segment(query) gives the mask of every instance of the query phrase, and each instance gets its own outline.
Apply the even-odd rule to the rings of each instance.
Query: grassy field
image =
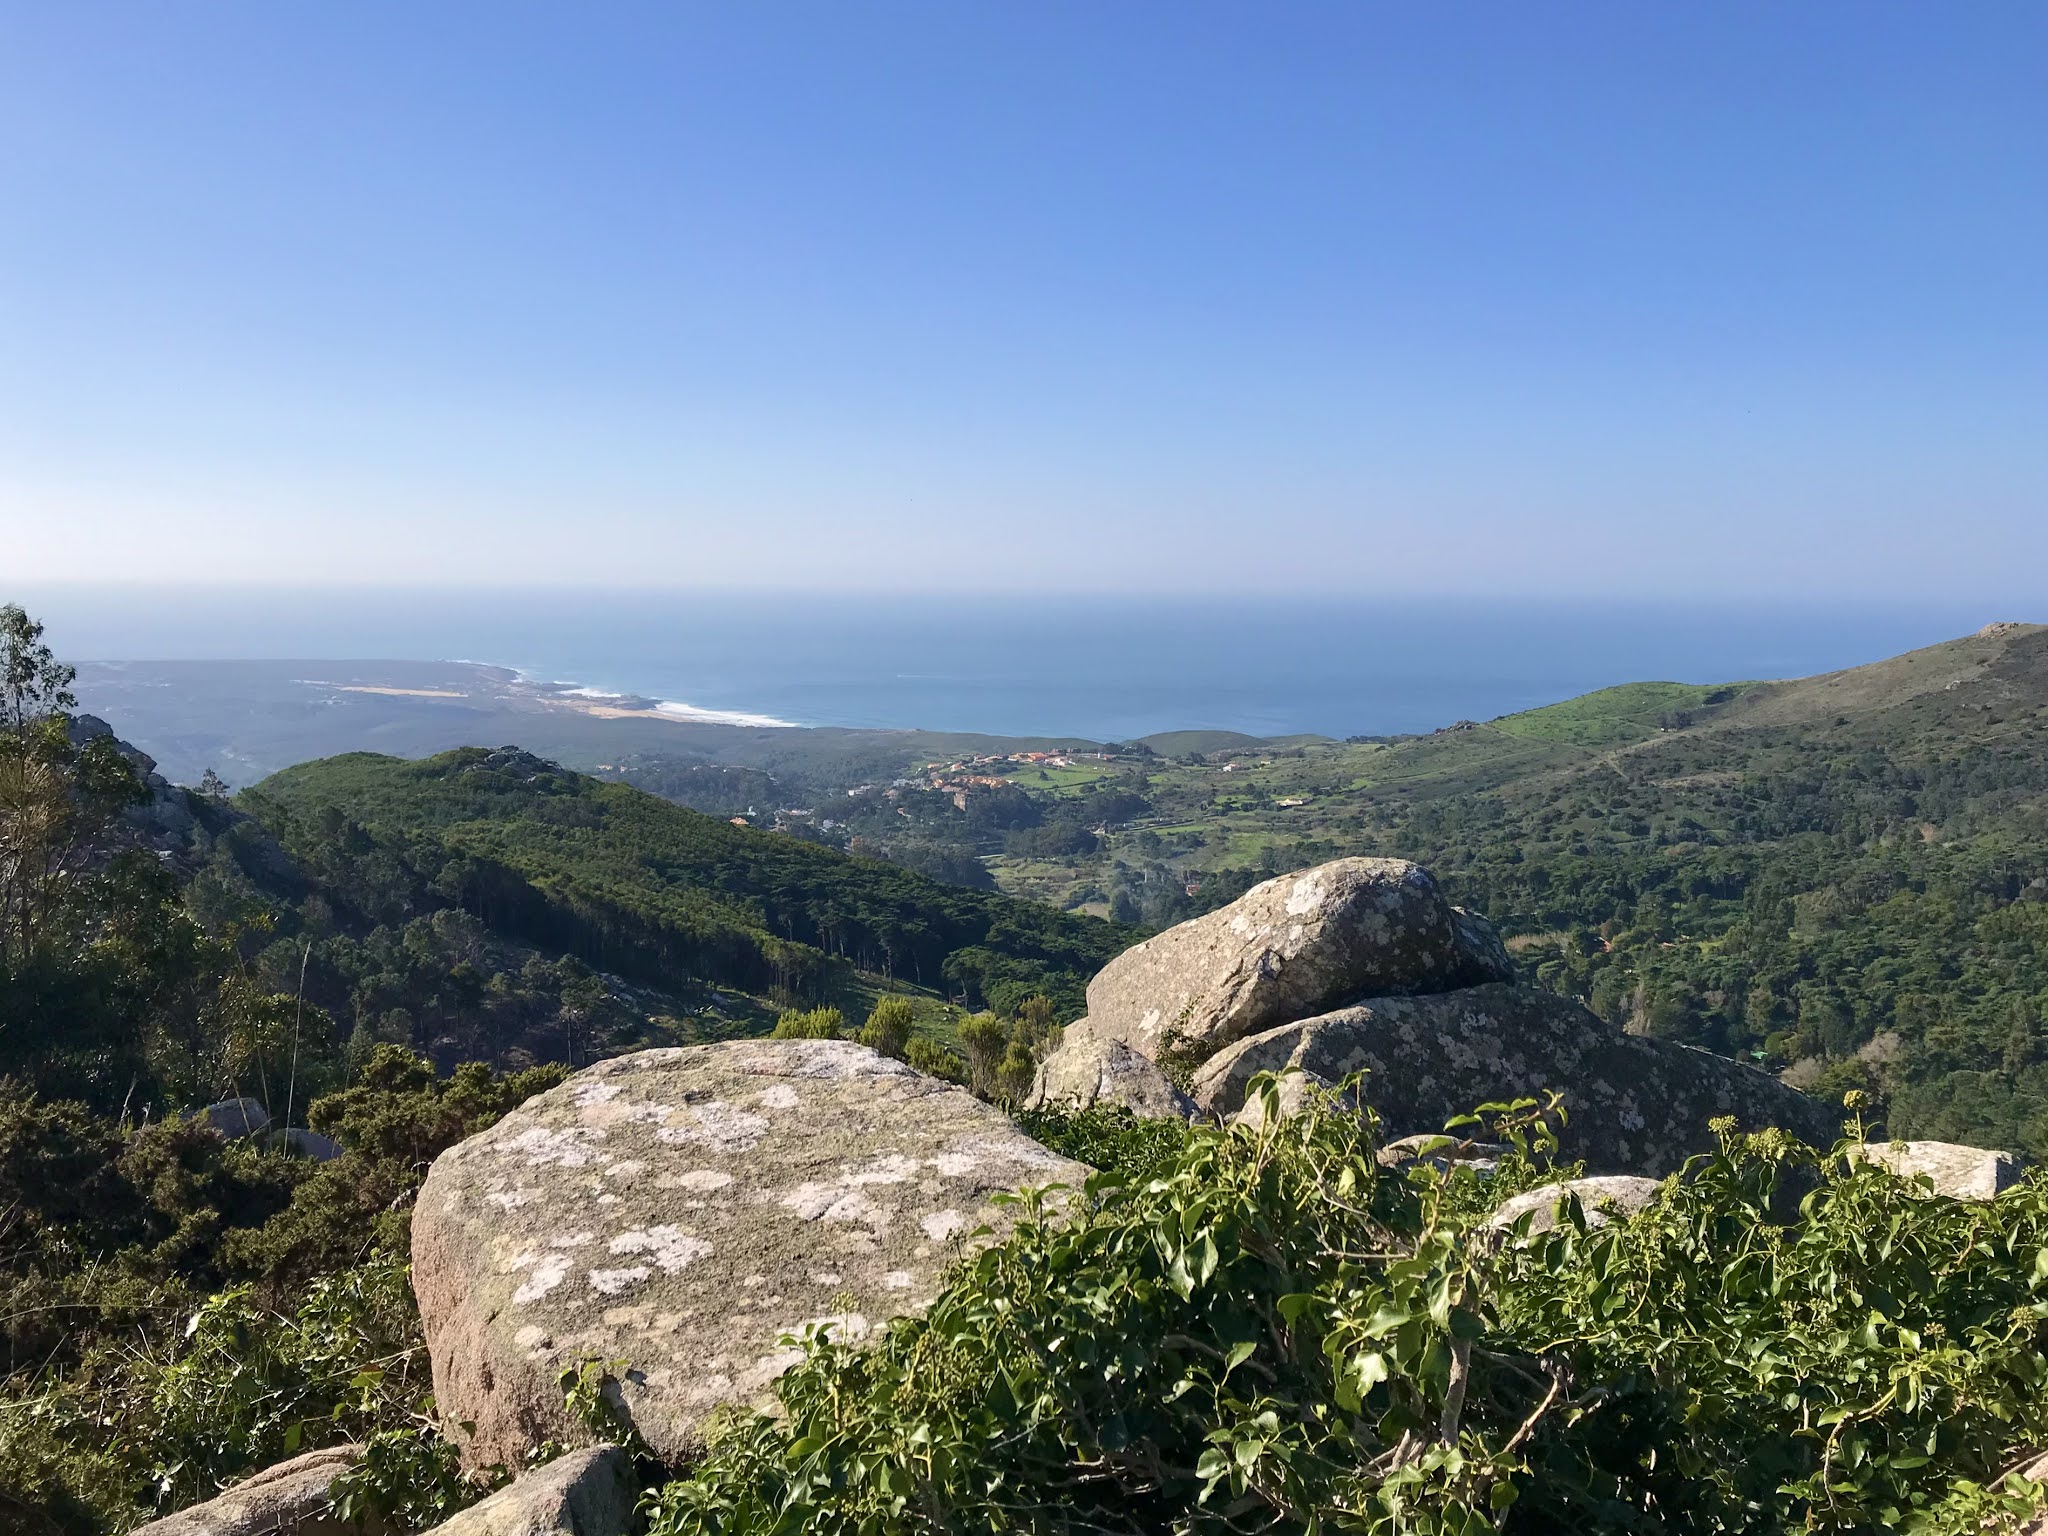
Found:
[[[1022,765],[998,775],[1032,793],[1062,797],[1078,795],[1089,787],[1119,777],[1119,768],[1112,763],[1080,762],[1063,767]]]

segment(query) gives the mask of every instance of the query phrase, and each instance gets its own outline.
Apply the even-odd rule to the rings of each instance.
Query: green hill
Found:
[[[1760,684],[1706,686],[1661,682],[1639,682],[1609,688],[1556,704],[1508,716],[1492,722],[1492,728],[1512,736],[1584,746],[1613,746],[1645,741],[1664,731],[1683,728],[1712,715]]]
[[[1138,743],[1163,756],[1258,750],[1268,744],[1263,738],[1226,730],[1184,730],[1158,733],[1143,738]]]
[[[521,751],[466,748],[417,762],[353,753],[285,770],[244,795],[247,805],[292,848],[332,843],[344,818],[372,835],[446,854],[439,880],[456,902],[494,926],[653,987],[702,982],[795,998],[824,997],[836,972],[852,969],[953,992],[971,1005],[1009,1010],[1031,993],[1044,992],[1072,1014],[1088,976],[1127,940],[1109,924],[995,894],[947,885],[884,862],[855,857],[682,808],[638,789],[570,773]]]
[[[1862,1087],[1889,1110],[1891,1130],[2048,1152],[2048,626],[1994,625],[1980,633],[1868,666],[1786,683],[1632,684],[1499,719],[1391,741],[1302,746],[1254,762],[1154,763],[1128,786],[1154,808],[1083,858],[992,861],[1002,887],[1057,902],[1086,898],[1151,927],[1224,901],[1261,876],[1352,853],[1413,857],[1506,929],[1531,973],[1627,1027],[1759,1061],[1817,1092]]]

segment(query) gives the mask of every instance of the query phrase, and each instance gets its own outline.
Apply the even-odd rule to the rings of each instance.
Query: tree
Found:
[[[17,604],[0,605],[0,728],[17,735],[33,723],[77,706],[70,687],[75,678],[75,668],[57,661],[42,637],[45,628]]]
[[[122,808],[143,798],[142,784],[108,736],[93,738],[80,747],[71,742],[64,716],[48,714],[0,731],[0,974],[16,970],[36,951],[69,898],[78,894],[100,851],[98,843]]]

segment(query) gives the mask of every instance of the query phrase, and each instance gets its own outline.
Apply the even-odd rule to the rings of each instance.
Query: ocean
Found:
[[[1621,682],[1648,679],[1706,682],[1798,676],[1867,662],[2023,615],[1954,604],[1775,603],[1331,596],[1241,598],[1215,594],[1102,596],[822,595],[816,593],[50,588],[7,594],[44,619],[57,653],[73,660],[253,659],[470,660],[514,667],[536,679],[660,698],[697,711],[800,724],[1069,735],[1108,740],[1197,727],[1266,736],[1311,732],[1337,736],[1424,731],[1462,719],[1482,720]]]

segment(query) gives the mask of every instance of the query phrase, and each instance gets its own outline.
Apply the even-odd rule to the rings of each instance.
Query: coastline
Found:
[[[660,719],[677,723],[726,725],[762,729],[806,729],[802,723],[756,712],[705,708],[682,701],[606,689],[564,680],[544,679],[517,668],[499,668],[512,674],[515,690],[545,706],[573,711],[597,719]]]
[[[708,708],[681,701],[544,677],[519,667],[458,657],[426,664],[430,667],[461,669],[459,675],[435,677],[429,687],[356,676],[346,681],[310,676],[290,679],[294,685],[338,693],[427,702],[473,703],[483,701],[518,708],[563,711],[606,720],[652,719],[682,724],[731,726],[758,729],[809,729],[805,723],[753,711]]]

